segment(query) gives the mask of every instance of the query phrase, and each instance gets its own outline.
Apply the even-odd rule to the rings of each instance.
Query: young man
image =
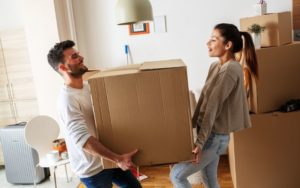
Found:
[[[64,80],[64,85],[60,93],[58,102],[59,118],[65,134],[65,139],[67,144],[71,167],[74,172],[78,175],[83,183],[89,188],[107,188],[112,187],[112,182],[121,187],[140,188],[141,186],[137,180],[131,173],[129,168],[135,165],[132,162],[132,156],[136,154],[137,150],[124,154],[120,155],[113,152],[107,148],[96,139],[96,133],[93,112],[89,90],[89,86],[83,82],[82,76],[88,69],[83,63],[84,58],[73,48],[75,44],[73,41],[68,40],[56,44],[48,53],[48,61],[52,68],[60,74]],[[114,162],[118,165],[119,168],[103,170],[101,163],[101,156]]]

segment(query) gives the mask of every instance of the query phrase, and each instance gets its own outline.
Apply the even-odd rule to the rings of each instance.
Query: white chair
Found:
[[[45,168],[49,168],[53,167],[53,173],[55,188],[57,188],[56,175],[56,170],[57,166],[64,165],[67,179],[67,182],[69,182],[67,171],[66,164],[69,163],[69,159],[61,160],[60,160],[56,162],[50,161],[47,159],[47,155],[51,150],[52,143],[59,135],[60,130],[59,126],[56,121],[52,118],[48,116],[46,116],[41,115],[35,117],[28,122],[25,127],[25,139],[28,145],[29,145],[36,150],[39,156],[39,163],[36,165]],[[36,186],[36,170],[35,173],[34,186]]]

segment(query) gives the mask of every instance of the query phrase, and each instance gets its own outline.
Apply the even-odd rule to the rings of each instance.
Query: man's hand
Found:
[[[137,149],[129,153],[124,154],[120,155],[113,152],[109,149],[104,146],[99,140],[92,136],[90,136],[86,142],[83,147],[85,151],[90,153],[93,155],[97,156],[101,156],[105,158],[116,163],[118,167],[119,167],[123,170],[127,170],[135,165],[133,163],[132,160],[132,156],[136,154],[138,151]]]
[[[133,162],[132,163],[132,158],[138,151],[138,149],[137,149],[133,151],[132,152],[120,155],[116,163],[118,167],[125,171],[126,170],[127,170],[135,166]]]
[[[196,146],[192,151],[193,154],[195,154],[195,158],[194,158],[193,162],[198,164],[200,161],[202,151],[201,150],[199,147],[200,146]]]

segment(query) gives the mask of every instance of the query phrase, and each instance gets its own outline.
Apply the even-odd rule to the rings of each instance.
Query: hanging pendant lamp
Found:
[[[130,24],[143,21],[148,21],[153,20],[152,6],[151,5],[149,1],[150,0],[118,0],[118,1],[115,8],[116,14],[116,21],[118,25],[123,25]]]

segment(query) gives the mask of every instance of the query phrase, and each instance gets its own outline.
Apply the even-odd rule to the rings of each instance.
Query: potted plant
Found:
[[[249,31],[252,35],[252,38],[256,49],[262,48],[261,47],[261,34],[265,29],[265,27],[258,24],[252,24],[248,29],[248,33]]]

